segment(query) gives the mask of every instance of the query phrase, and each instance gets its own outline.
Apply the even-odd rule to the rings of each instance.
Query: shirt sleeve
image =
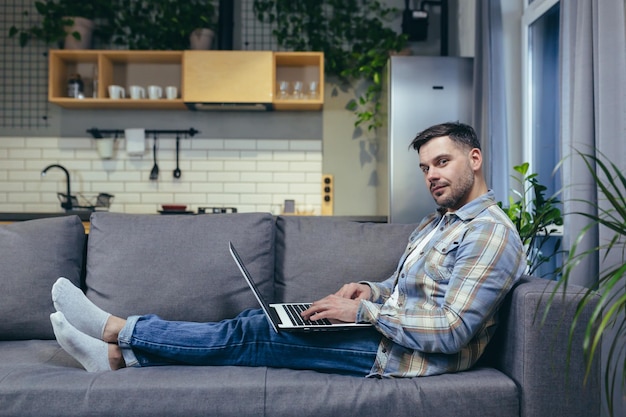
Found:
[[[377,303],[382,304],[390,297],[395,285],[397,277],[397,273],[395,273],[386,280],[381,282],[376,282],[362,281],[358,283],[369,285],[371,292],[370,301]]]
[[[391,295],[397,282],[398,274],[397,270],[394,274],[384,281],[378,282],[364,281],[358,282],[370,286],[372,293],[369,301],[378,304],[383,304]],[[430,215],[421,221],[420,223],[412,233],[408,241],[410,241],[415,237],[427,226],[433,222],[435,215]],[[398,269],[399,269],[404,259],[408,254],[408,244],[403,256],[399,261],[397,269]]]
[[[426,272],[429,256],[422,262],[417,262],[407,272],[411,278],[406,291],[402,291],[398,305],[387,305],[381,297],[361,301],[357,315],[357,321],[370,322],[385,336],[400,345],[423,352],[456,353],[468,344],[476,333],[495,313],[498,307],[513,284],[522,275],[525,264],[523,248],[515,231],[503,224],[493,221],[479,221],[467,228],[463,238],[455,249],[446,255],[448,261],[452,260],[453,267],[448,275],[434,276]],[[377,294],[390,286],[388,280],[372,288],[382,288]]]

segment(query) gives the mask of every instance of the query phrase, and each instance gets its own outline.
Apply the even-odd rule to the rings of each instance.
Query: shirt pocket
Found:
[[[452,275],[456,261],[457,256],[457,252],[460,242],[455,239],[444,239],[436,243],[428,253],[428,257],[425,263],[425,271],[428,276],[435,281],[443,283],[448,282]]]

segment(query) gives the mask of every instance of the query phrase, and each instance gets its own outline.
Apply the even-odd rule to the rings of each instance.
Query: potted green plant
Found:
[[[390,54],[403,50],[407,44],[407,38],[388,27],[387,22],[400,13],[396,8],[384,6],[379,0],[366,0],[358,2],[326,1],[254,0],[254,9],[258,20],[265,23],[275,24],[276,29],[272,32],[281,48],[297,51],[324,51],[326,74],[338,77],[341,83],[352,83],[356,81],[366,81],[367,87],[346,105],[348,109],[354,111],[357,117],[354,127],[367,126],[367,130],[374,130],[382,125],[379,100],[382,89],[382,74]]]
[[[216,8],[212,1],[192,0],[191,1],[183,2],[178,5],[177,15],[178,29],[181,36],[185,36],[189,39],[190,49],[211,49],[212,44],[215,34],[215,30],[217,26],[217,15]]]
[[[32,21],[21,28],[14,25],[9,29],[9,37],[17,37],[20,45],[24,47],[31,39],[38,39],[48,44],[58,43],[60,47],[68,49],[83,49],[91,47],[92,35],[106,40],[110,37],[113,12],[115,7],[112,1],[100,0],[87,1],[71,0],[49,0],[47,1],[38,1],[34,3],[37,12],[41,17],[40,21]],[[31,18],[27,10],[22,13],[25,19]]]
[[[576,272],[576,268],[585,258],[597,256],[601,260],[597,278],[597,285],[584,293],[576,307],[574,319],[571,325],[571,333],[579,324],[586,328],[583,344],[587,373],[591,372],[593,363],[599,354],[601,342],[608,346],[608,356],[604,363],[605,399],[609,413],[613,417],[614,400],[623,400],[626,381],[618,376],[626,370],[626,281],[626,178],[620,168],[603,155],[588,154],[577,152],[591,175],[598,190],[597,201],[580,201],[590,207],[590,212],[572,212],[573,219],[578,220],[582,218],[586,223],[570,248],[570,254],[563,268],[563,273],[554,292],[550,296],[544,316],[548,314],[551,300],[558,296],[560,287],[566,288]],[[603,228],[610,233],[608,237],[592,248],[580,251],[579,244],[588,233],[597,228]],[[586,307],[599,296],[599,301],[587,323],[580,322]],[[613,256],[613,261],[609,263],[609,255]]]
[[[114,43],[135,50],[180,50],[189,49],[191,34],[198,29],[207,29],[212,32],[216,26],[216,8],[213,0],[155,0],[150,2],[130,2],[116,12],[115,23]],[[201,37],[207,32],[205,31],[198,36]]]
[[[530,275],[536,273],[541,265],[547,262],[560,251],[561,240],[557,238],[551,248],[548,247],[552,236],[559,231],[559,226],[563,226],[563,217],[559,207],[561,202],[555,196],[545,197],[547,187],[541,184],[536,173],[528,173],[530,163],[526,162],[513,168],[517,174],[512,176],[518,188],[512,190],[513,196],[509,197],[508,205],[504,206],[502,202],[498,203],[512,221],[516,227],[526,250],[527,260],[527,268],[526,273]],[[552,271],[548,274],[554,275],[556,271]]]

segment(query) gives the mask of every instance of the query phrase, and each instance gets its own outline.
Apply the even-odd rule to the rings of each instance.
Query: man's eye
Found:
[[[423,167],[420,168],[422,172],[422,173],[426,174],[428,171],[428,167],[423,166]]]
[[[448,160],[446,159],[441,159],[438,164],[439,166],[443,166],[447,164],[448,162]]]

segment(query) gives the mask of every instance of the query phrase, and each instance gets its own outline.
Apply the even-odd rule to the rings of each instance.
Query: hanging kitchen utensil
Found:
[[[179,161],[180,141],[180,136],[178,133],[176,136],[176,167],[173,172],[173,174],[174,178],[178,178],[177,179],[181,177],[181,171],[179,167]]]
[[[157,139],[156,132],[153,137],[153,156],[154,164],[150,173],[150,180],[156,180],[158,179],[159,169],[157,163]]]

